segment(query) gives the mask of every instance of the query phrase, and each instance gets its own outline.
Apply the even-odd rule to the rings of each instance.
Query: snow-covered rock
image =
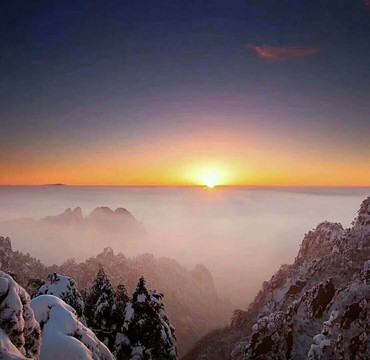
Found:
[[[340,224],[324,222],[320,224],[306,235],[294,264],[281,269],[263,288],[244,315],[245,319],[252,314],[258,312],[262,316],[252,328],[252,333],[246,346],[241,352],[239,347],[234,353],[234,359],[307,359],[311,360],[326,359],[370,359],[370,348],[368,344],[370,337],[370,314],[369,307],[370,301],[369,270],[370,244],[370,196],[362,203],[352,229],[343,229]]]
[[[40,295],[32,300],[31,305],[37,320],[40,324],[42,332],[41,360],[81,360],[114,360],[113,356],[105,345],[99,341],[92,331],[86,327],[78,319],[76,311],[62,300],[52,295]]]

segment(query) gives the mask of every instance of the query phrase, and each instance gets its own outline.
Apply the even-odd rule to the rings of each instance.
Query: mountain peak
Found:
[[[4,250],[8,250],[12,251],[12,247],[10,238],[8,237],[6,237],[0,236],[0,248]]]
[[[297,257],[295,261],[299,263],[306,260],[320,259],[328,255],[332,252],[334,246],[334,242],[337,237],[343,230],[342,225],[338,223],[334,223],[325,221],[319,224],[315,229],[308,232],[305,236],[301,244],[299,252]]]
[[[370,231],[370,197],[369,195],[362,203],[358,212],[358,215],[355,221],[353,229],[360,237],[368,236]]]
[[[82,211],[80,207],[76,207],[73,211],[71,208],[67,208],[64,212],[58,215],[54,216],[46,216],[39,221],[49,223],[70,224],[75,224],[83,222],[83,216]]]
[[[113,210],[106,206],[99,206],[101,207],[96,207],[91,213],[89,216],[91,218],[107,215],[109,215],[113,214]]]

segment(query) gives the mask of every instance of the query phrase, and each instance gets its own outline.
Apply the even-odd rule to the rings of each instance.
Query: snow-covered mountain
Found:
[[[265,282],[254,300],[245,311],[235,310],[231,325],[227,328],[210,333],[198,342],[192,350],[182,359],[187,360],[227,360],[290,359],[298,360],[305,359],[313,360],[320,359],[370,359],[370,197],[364,200],[350,229],[343,229],[339,223],[323,222],[305,235],[297,257],[292,265],[283,265],[269,281]]]

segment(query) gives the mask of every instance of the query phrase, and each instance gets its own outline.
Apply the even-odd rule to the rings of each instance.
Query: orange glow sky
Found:
[[[237,134],[223,130],[218,133],[210,134],[206,132],[197,134],[192,133],[162,134],[162,138],[151,138],[141,142],[126,143],[122,145],[115,143],[99,143],[50,147],[41,143],[35,149],[33,144],[29,151],[15,152],[10,156],[1,159],[0,184],[27,185],[62,183],[72,185],[202,185],[204,176],[209,173],[218,174],[220,185],[268,185],[359,186],[369,186],[370,170],[365,153],[361,156],[351,148],[351,144],[342,143],[342,151],[338,152],[336,148],[324,143],[314,135],[294,138],[290,136],[283,141],[275,132],[269,137],[257,133]]]

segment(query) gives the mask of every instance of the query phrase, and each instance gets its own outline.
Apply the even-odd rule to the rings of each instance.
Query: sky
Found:
[[[39,184],[62,183],[74,185],[191,185],[204,183],[209,176],[217,176],[217,183],[227,185],[370,185],[370,2],[366,0],[295,1],[291,0],[209,1],[115,1],[31,1],[5,0],[0,11],[0,184]]]

